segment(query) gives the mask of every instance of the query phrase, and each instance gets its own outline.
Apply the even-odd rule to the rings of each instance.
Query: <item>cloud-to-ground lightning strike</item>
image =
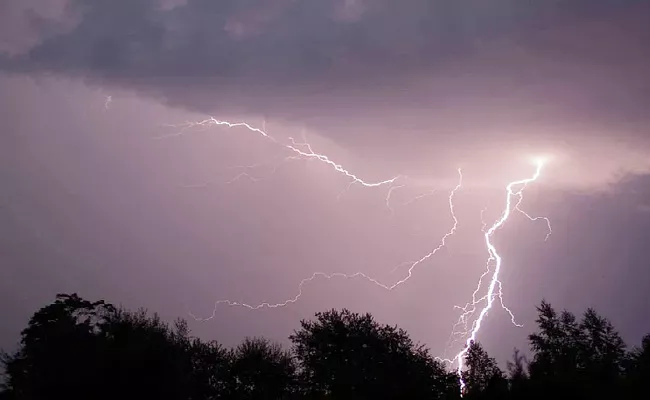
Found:
[[[462,312],[450,335],[448,346],[458,338],[466,338],[463,348],[452,359],[436,357],[438,360],[457,365],[456,369],[462,393],[465,387],[461,372],[465,369],[464,358],[471,344],[475,340],[488,313],[498,296],[501,307],[509,314],[513,324],[520,327],[510,309],[504,304],[502,286],[499,276],[503,260],[491,240],[493,234],[504,226],[514,210],[522,214],[530,221],[544,220],[549,228],[545,240],[552,234],[550,220],[545,217],[532,217],[520,208],[523,198],[523,191],[527,185],[537,180],[540,176],[544,161],[538,159],[533,177],[511,182],[506,187],[506,206],[499,219],[486,231],[487,224],[483,219],[484,208],[481,212],[482,230],[489,255],[486,264],[486,269],[479,279],[470,301],[464,307],[456,306]],[[447,239],[457,231],[458,222],[454,207],[454,196],[462,186],[463,177],[461,169],[458,169],[459,178],[458,183],[449,194],[448,202],[453,224],[449,231],[443,236],[437,247],[416,261],[401,263],[392,272],[408,264],[408,271],[405,277],[391,285],[385,284],[362,272],[358,272],[350,274],[338,272],[334,273],[316,272],[299,282],[297,294],[293,297],[278,303],[265,302],[258,304],[251,304],[229,300],[220,300],[215,303],[212,314],[206,318],[200,318],[191,313],[189,315],[197,321],[206,321],[214,318],[219,305],[237,306],[255,310],[265,308],[279,308],[295,303],[302,297],[304,285],[318,278],[344,278],[348,279],[361,278],[390,292],[411,278],[416,267],[433,256],[446,245]],[[394,191],[407,185],[396,185],[396,181],[402,176],[398,175],[390,179],[372,182],[364,180],[333,161],[325,155],[314,152],[310,144],[305,140],[299,143],[289,136],[289,143],[282,143],[268,134],[264,129],[256,128],[244,122],[230,122],[209,118],[201,121],[185,123],[184,128],[198,127],[225,126],[229,128],[242,127],[290,150],[293,154],[284,158],[281,163],[291,160],[299,159],[316,160],[325,164],[351,180],[346,188],[339,196],[355,183],[368,188],[383,186],[389,187],[385,200],[387,209],[393,213],[390,201]],[[491,273],[487,294],[479,298],[477,296],[483,286],[484,280]],[[244,177],[257,180],[244,170],[228,183]],[[404,203],[404,205],[434,193],[430,191]],[[238,168],[251,169],[261,166],[261,163],[250,166],[242,166]],[[470,322],[477,311],[479,317]],[[172,136],[180,135],[182,131]]]
[[[465,388],[465,383],[461,374],[464,368],[464,358],[472,342],[476,340],[477,335],[486,316],[494,303],[495,297],[499,297],[502,307],[510,314],[512,322],[516,324],[512,312],[504,305],[502,297],[502,285],[499,279],[499,274],[502,264],[502,259],[491,240],[493,233],[504,225],[509,218],[513,209],[519,211],[532,220],[536,220],[518,208],[523,198],[523,191],[528,184],[536,181],[539,177],[543,166],[543,162],[539,161],[535,172],[532,177],[526,179],[510,182],[506,187],[506,206],[501,216],[488,230],[484,232],[485,243],[489,253],[488,264],[488,270],[480,277],[478,285],[472,296],[472,302],[463,308],[464,312],[459,319],[459,323],[467,324],[467,322],[477,309],[477,305],[485,301],[485,305],[481,309],[478,317],[473,322],[463,349],[451,360],[457,362],[457,371],[462,393]],[[494,267],[486,295],[476,300],[476,296],[482,284],[483,278],[489,274],[489,263],[494,260]],[[513,196],[518,199],[513,208]],[[550,230],[550,224],[548,219],[544,218],[549,225]],[[514,189],[518,187],[518,191]]]

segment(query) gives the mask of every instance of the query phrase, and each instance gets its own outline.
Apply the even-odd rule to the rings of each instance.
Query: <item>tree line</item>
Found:
[[[170,325],[143,310],[133,312],[102,301],[91,302],[73,294],[59,294],[54,302],[35,312],[22,332],[19,348],[11,353],[2,352],[0,360],[5,371],[0,390],[0,400],[74,399],[248,399],[459,399],[552,399],[556,396],[578,399],[647,399],[646,382],[650,377],[650,334],[644,338],[641,346],[629,350],[611,323],[590,308],[579,319],[569,311],[558,312],[545,300],[538,306],[537,331],[528,336],[532,358],[528,360],[516,349],[504,372],[478,343],[472,343],[465,357],[466,370],[462,372],[463,392],[456,372],[434,358],[424,346],[413,341],[402,328],[377,323],[370,314],[357,314],[344,309],[316,313],[314,319],[301,321],[300,326],[289,338],[292,345],[287,349],[262,337],[246,338],[235,348],[227,348],[214,341],[204,341],[191,335],[186,321],[179,319]]]

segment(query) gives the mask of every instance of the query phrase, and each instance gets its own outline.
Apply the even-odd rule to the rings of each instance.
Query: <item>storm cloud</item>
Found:
[[[644,173],[650,163],[645,155],[650,148],[646,111],[650,98],[650,56],[646,44],[650,36],[644,17],[650,9],[647,1],[603,1],[567,0],[559,2],[447,0],[374,1],[356,0],[308,1],[276,0],[101,1],[69,0],[54,19],[32,10],[25,15],[43,36],[41,41],[1,60],[5,70],[22,73],[46,73],[79,78],[98,85],[127,89],[177,107],[222,118],[265,119],[284,127],[304,127],[374,161],[378,171],[395,170],[407,175],[432,176],[439,170],[463,166],[481,172],[480,182],[497,182],[507,164],[519,163],[528,155],[553,154],[557,166],[573,173],[555,174],[556,183],[583,188],[610,183],[627,173]]]

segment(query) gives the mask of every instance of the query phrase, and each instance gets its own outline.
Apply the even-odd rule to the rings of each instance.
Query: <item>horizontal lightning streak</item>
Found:
[[[349,279],[356,278],[362,278],[386,290],[391,291],[399,286],[411,278],[416,267],[433,256],[445,246],[448,238],[456,232],[458,224],[458,220],[455,214],[454,204],[453,200],[456,193],[462,186],[462,171],[458,168],[459,179],[458,183],[450,193],[448,198],[448,202],[453,222],[451,229],[443,236],[437,247],[416,261],[410,263],[406,277],[390,285],[385,284],[370,276],[361,272],[351,274],[341,273],[333,273],[329,274],[321,272],[315,272],[309,277],[304,279],[299,283],[297,295],[292,298],[279,303],[274,304],[266,302],[255,305],[228,300],[220,300],[216,302],[212,313],[209,317],[203,318],[198,317],[190,313],[190,316],[197,321],[207,321],[215,317],[218,306],[221,305],[238,306],[254,310],[265,308],[274,308],[283,307],[294,303],[299,300],[303,293],[303,286],[317,278],[322,278],[331,279],[336,277]]]
[[[297,143],[293,138],[289,138],[291,144],[282,143],[263,130],[252,126],[245,122],[232,122],[220,120],[211,117],[202,121],[188,122],[182,125],[177,125],[174,127],[181,127],[185,129],[196,127],[201,127],[206,128],[216,126],[224,126],[230,128],[242,127],[252,132],[258,133],[267,139],[283,147],[304,158],[317,160],[329,166],[339,173],[351,179],[349,186],[353,184],[359,184],[365,187],[375,187],[387,185],[392,185],[402,176],[398,175],[390,179],[378,181],[367,181],[350,172],[341,165],[329,159],[326,155],[314,152],[309,143]],[[182,135],[185,132],[182,130],[177,133],[170,135],[160,136],[157,138],[163,138]],[[301,149],[303,146],[306,150]]]

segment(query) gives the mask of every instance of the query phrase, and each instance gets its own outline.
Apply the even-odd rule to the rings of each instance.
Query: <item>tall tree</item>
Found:
[[[549,303],[543,301],[537,309],[538,313],[537,323],[539,328],[539,332],[528,335],[534,355],[530,368],[531,376],[539,377],[544,376],[550,378],[556,376],[565,376],[573,373],[585,364],[581,357],[584,352],[585,338],[574,315],[566,310],[558,315]]]
[[[592,387],[600,387],[601,391],[604,385],[611,387],[617,385],[622,375],[626,353],[626,347],[624,342],[609,320],[601,316],[593,309],[589,308],[585,313],[581,322],[580,326],[584,334],[585,343],[583,347],[584,351],[585,372],[590,375],[591,379],[599,384]]]
[[[538,309],[539,313],[538,322],[539,332],[531,334],[529,338],[534,355],[533,361],[530,365],[531,378],[539,388],[549,395],[561,393],[577,398],[583,397],[588,398],[599,395],[613,395],[618,391],[625,357],[625,344],[610,322],[596,313],[593,309],[588,309],[580,322],[571,312],[564,311],[558,315],[549,303],[543,301]]]
[[[369,314],[360,315],[345,309],[341,311],[333,310],[316,314],[316,320],[312,321],[305,320],[301,321],[301,329],[290,336],[294,352],[299,364],[302,379],[310,395],[330,398],[389,399],[431,399],[454,398],[459,392],[455,375],[448,373],[442,365],[430,357],[428,350],[412,341],[404,330],[391,326],[378,324]]]
[[[465,364],[467,368],[462,374],[462,379],[465,384],[464,393],[467,398],[498,398],[507,393],[507,381],[503,372],[498,366],[495,359],[489,356],[479,343],[472,342],[469,347],[465,356]]]
[[[114,307],[101,301],[92,303],[82,299],[76,294],[58,294],[55,302],[38,310],[30,319],[27,328],[22,331],[20,347],[15,353],[2,357],[7,377],[3,387],[14,398],[34,399],[45,398],[56,398],[79,399],[92,397],[100,398],[104,389],[97,381],[103,374],[101,363],[97,362],[104,354],[102,346],[108,317],[115,311]]]
[[[548,302],[542,301],[541,305],[537,307],[538,313],[537,323],[539,331],[529,335],[529,339],[533,353],[533,359],[529,365],[529,370],[531,381],[531,390],[535,398],[546,398],[559,395],[571,397],[575,399],[584,396],[584,381],[581,373],[584,369],[585,363],[584,357],[586,342],[585,336],[573,314],[565,310],[558,314]]]

